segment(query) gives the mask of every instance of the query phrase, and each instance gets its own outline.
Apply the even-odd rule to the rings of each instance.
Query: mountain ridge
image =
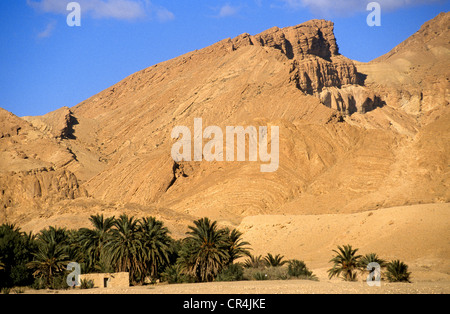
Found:
[[[425,27],[386,56],[365,64],[353,61],[340,54],[331,21],[315,20],[282,29],[275,27],[256,35],[243,34],[144,69],[71,108],[64,108],[40,117],[14,117],[4,111],[0,111],[2,121],[0,145],[2,157],[0,176],[3,189],[1,221],[28,222],[36,218],[74,213],[76,207],[86,215],[85,204],[92,204],[95,209],[114,212],[134,208],[131,212],[141,215],[156,214],[177,224],[175,215],[180,215],[179,231],[190,218],[207,216],[235,226],[246,216],[273,214],[317,214],[362,212],[384,207],[450,201],[448,172],[449,140],[448,76],[449,50],[448,33],[440,31],[442,25],[449,25],[449,13],[444,13],[427,23]],[[254,163],[183,162],[175,163],[170,156],[171,130],[178,125],[192,126],[196,117],[201,117],[206,125],[224,127],[228,125],[280,125],[280,170],[271,174],[261,174]],[[404,47],[422,41],[432,44],[431,52],[435,57],[429,60],[419,58],[422,47]],[[418,80],[422,72],[433,78],[432,85]],[[418,51],[410,61],[403,56],[404,51]],[[415,66],[413,75],[405,69],[404,60]],[[411,80],[407,85],[399,84],[403,80]],[[386,75],[394,68],[394,76]],[[11,186],[18,187],[13,194]]]

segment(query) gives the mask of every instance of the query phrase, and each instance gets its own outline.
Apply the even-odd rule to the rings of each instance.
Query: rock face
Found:
[[[0,208],[7,210],[21,204],[50,205],[59,201],[69,199],[74,199],[83,196],[87,196],[86,190],[80,186],[76,176],[72,173],[64,169],[58,170],[42,168],[28,171],[5,173],[0,173],[0,185],[2,188],[0,191],[2,197],[0,201]],[[14,187],[14,189],[6,188],[7,187]]]
[[[63,217],[69,223],[99,211],[115,214],[125,211],[133,215],[158,215],[176,225],[204,216],[236,226],[246,216],[270,214],[324,214],[360,212],[384,207],[450,201],[448,168],[450,152],[448,91],[449,47],[448,33],[438,28],[448,24],[448,14],[443,14],[414,36],[408,45],[397,48],[387,56],[366,64],[356,63],[340,55],[331,22],[316,20],[283,29],[273,28],[257,35],[244,34],[142,70],[72,108],[63,108],[43,116],[20,118],[0,109],[0,209],[3,221],[31,224],[37,213],[47,218]],[[186,126],[192,130],[195,118],[202,118],[204,127],[215,125],[225,130],[225,126],[278,126],[280,130],[279,169],[273,173],[260,173],[261,162],[174,162],[170,155],[173,142],[171,132],[175,126]],[[425,43],[414,48],[416,43]]]
[[[356,68],[353,62],[342,56],[336,56],[329,61],[320,58],[314,57],[307,60],[297,61],[294,62],[291,73],[292,75],[291,79],[300,90],[312,95],[316,95],[321,92],[324,88],[331,87],[335,87],[339,88],[345,85],[354,84],[358,84],[359,82]]]
[[[280,29],[277,27],[272,28],[254,36],[245,33],[231,40],[232,49],[235,50],[247,45],[254,45],[278,49],[284,53],[290,59],[299,59],[297,60],[307,59],[311,56],[316,56],[329,61],[331,57],[339,55],[338,48],[334,34],[334,23],[329,21],[321,20],[312,20],[296,26]]]
[[[287,58],[292,59],[292,66],[290,70],[290,81],[294,83],[297,88],[308,94],[314,95],[321,92],[323,88],[330,87],[339,87],[349,84],[359,84],[359,80],[356,68],[352,61],[340,55],[334,34],[334,23],[323,20],[313,20],[297,26],[280,29],[276,27],[254,36],[248,34],[244,34],[230,41],[233,50],[249,45],[253,45],[274,48],[280,50]]]
[[[25,208],[29,212],[34,208],[39,208],[49,206],[63,200],[72,199],[83,196],[87,196],[87,191],[81,186],[75,174],[69,170],[71,162],[75,162],[76,158],[71,150],[61,143],[68,125],[65,121],[69,120],[68,108],[62,108],[56,113],[52,113],[41,120],[50,122],[50,126],[40,122],[39,129],[28,122],[0,108],[0,168],[0,217],[1,221],[7,221],[7,217],[13,215],[17,208]],[[40,121],[36,117],[33,121]]]
[[[356,112],[361,113],[366,113],[384,105],[384,101],[372,91],[366,88],[359,86],[346,86],[341,88],[333,87],[326,87],[319,95],[321,103],[328,107],[336,110],[347,115],[350,115]]]
[[[67,107],[63,107],[61,108],[49,113],[44,116],[32,117],[24,117],[25,120],[28,121],[35,127],[42,132],[47,134],[55,138],[64,139],[74,139],[73,131],[73,127],[77,122],[77,121],[70,109]]]

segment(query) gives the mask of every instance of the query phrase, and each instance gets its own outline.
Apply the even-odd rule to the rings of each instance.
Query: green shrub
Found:
[[[58,274],[58,275],[53,277],[50,283],[50,287],[49,288],[53,290],[65,290],[69,289],[69,286],[67,285],[66,276],[65,274]]]
[[[263,269],[259,268],[245,268],[244,270],[244,274],[243,279],[246,280],[285,280],[289,279],[289,276],[287,272],[287,268],[285,267],[268,267]]]
[[[268,280],[268,275],[262,272],[258,272],[260,271],[253,273],[253,279],[258,280]]]
[[[244,273],[243,280],[286,280],[294,278],[298,279],[317,280],[317,276],[313,274],[313,272],[308,269],[303,261],[296,260],[292,260],[288,262],[288,266],[269,266],[264,268],[258,267],[248,267],[244,269]]]
[[[243,277],[244,271],[242,266],[238,264],[232,264],[220,272],[219,274],[216,278],[217,281],[238,281],[243,279]]]
[[[46,288],[46,284],[44,278],[38,277],[37,276],[31,286],[32,289],[37,290],[45,289]]]
[[[177,264],[166,267],[165,271],[161,274],[162,278],[162,280],[169,283],[169,284],[182,283],[191,283],[195,282],[195,278],[194,277],[187,274],[183,271],[181,266],[177,262]]]
[[[81,284],[80,288],[83,289],[90,289],[94,288],[94,282],[92,280],[83,279],[81,280]]]
[[[287,274],[291,277],[295,277],[300,279],[317,280],[317,276],[313,274],[313,272],[308,269],[303,261],[295,260],[295,259],[289,261],[288,270]]]
[[[36,248],[34,238],[31,234],[27,234],[14,225],[8,224],[2,224],[0,227],[0,288],[11,288],[15,286],[23,286],[30,285],[33,281],[32,270],[26,267],[26,264],[31,261],[33,257],[32,253]]]
[[[286,268],[287,267],[269,267],[267,270],[267,275],[268,273],[269,280],[286,280],[290,279],[290,277]]]
[[[394,260],[387,265],[387,270],[386,274],[387,278],[390,282],[410,282],[410,272],[408,272],[408,267],[405,263],[398,260]]]

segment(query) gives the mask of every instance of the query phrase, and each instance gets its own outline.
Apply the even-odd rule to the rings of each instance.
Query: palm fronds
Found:
[[[333,250],[337,255],[329,261],[334,264],[332,268],[328,270],[329,278],[337,277],[341,276],[342,279],[346,281],[356,281],[356,270],[359,266],[360,255],[356,255],[357,249],[353,249],[351,245],[345,245],[342,247],[338,245],[338,250]]]

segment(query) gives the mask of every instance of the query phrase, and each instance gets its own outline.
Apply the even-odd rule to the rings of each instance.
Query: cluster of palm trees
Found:
[[[279,254],[273,255],[270,253],[263,257],[262,255],[256,256],[250,255],[242,264],[247,274],[244,277],[257,280],[285,280],[293,278],[295,279],[312,280],[318,280],[317,276],[310,270],[306,266],[305,262],[295,259],[285,260],[283,256]],[[287,264],[287,267],[282,267]]]
[[[66,287],[67,266],[71,261],[80,264],[82,273],[99,273],[128,272],[133,285],[160,280],[170,282],[207,282],[222,278],[243,278],[238,273],[250,268],[256,271],[255,275],[267,274],[267,270],[278,270],[286,263],[290,264],[287,270],[276,274],[281,278],[295,278],[317,279],[301,260],[285,261],[283,256],[268,254],[264,257],[251,255],[248,242],[243,241],[241,232],[235,229],[219,228],[217,222],[204,218],[194,221],[185,238],[178,240],[172,238],[168,229],[164,224],[153,217],[138,219],[123,214],[119,218],[94,215],[89,218],[93,227],[74,230],[50,227],[35,235],[27,234],[12,225],[0,225],[0,281],[7,286],[30,285],[31,279],[35,288],[61,288]],[[334,265],[328,272],[330,278],[337,277],[350,281],[356,280],[357,270],[366,271],[367,265],[374,262],[387,269],[386,276],[389,281],[409,281],[409,274],[407,265],[399,261],[385,262],[375,254],[357,255],[357,250],[348,245],[333,251],[337,254],[331,261]],[[248,257],[243,263],[234,263],[242,257]]]
[[[28,285],[33,281],[33,277],[26,264],[33,259],[33,253],[37,251],[37,248],[35,244],[34,237],[31,233],[28,234],[21,231],[13,225],[9,224],[0,225],[0,289],[5,287],[22,286]]]
[[[84,264],[86,272],[129,272],[132,282],[137,283],[142,283],[147,276],[154,278],[158,276],[158,270],[169,263],[169,253],[172,240],[169,235],[169,231],[161,222],[152,217],[137,219],[122,214],[117,220],[115,217],[104,218],[103,215],[97,215],[91,216],[90,220],[94,229],[82,228],[77,232],[78,248],[81,255],[77,256],[77,260]]]
[[[164,224],[153,217],[138,219],[123,214],[119,218],[111,217],[105,218],[102,214],[89,217],[93,228],[83,228],[76,230],[69,230],[52,227],[43,230],[36,235],[29,235],[33,245],[28,248],[31,257],[25,266],[39,282],[39,287],[58,287],[55,280],[61,283],[59,287],[64,285],[63,277],[67,275],[66,268],[69,262],[76,262],[80,264],[82,273],[88,273],[129,272],[131,284],[143,284],[146,280],[155,281],[169,275],[174,268],[179,276],[187,276],[194,281],[202,282],[214,280],[219,273],[239,258],[249,254],[248,243],[241,239],[241,234],[237,229],[218,228],[217,223],[205,218],[194,221],[194,225],[189,227],[187,237],[181,240],[175,240],[170,236],[170,232]],[[18,232],[23,235],[16,226],[9,226],[10,231]]]
[[[376,269],[372,265],[377,265],[379,274],[381,280],[381,270],[385,269],[384,275],[387,280],[391,282],[410,282],[410,272],[408,272],[408,267],[403,261],[395,260],[388,262],[378,257],[377,253],[370,253],[363,256],[357,254],[358,249],[353,249],[351,245],[344,245],[342,246],[338,246],[338,250],[333,250],[336,254],[330,261],[334,266],[328,270],[329,278],[340,277],[346,281],[356,281],[358,271],[362,274],[367,276],[368,273],[374,273]],[[373,275],[371,278],[376,279]]]
[[[54,280],[55,276],[64,276],[68,262],[74,262],[81,264],[83,273],[96,272],[120,272],[125,271],[129,272],[134,283],[142,282],[145,276],[154,276],[158,268],[168,263],[168,253],[171,240],[168,229],[164,227],[162,223],[153,218],[136,219],[122,214],[117,220],[113,217],[104,219],[103,215],[91,216],[90,220],[94,228],[90,229],[84,228],[77,230],[72,230],[50,227],[41,231],[35,238],[37,250],[33,253],[34,259],[26,265],[33,270],[33,275],[42,280],[45,287],[55,287]]]

